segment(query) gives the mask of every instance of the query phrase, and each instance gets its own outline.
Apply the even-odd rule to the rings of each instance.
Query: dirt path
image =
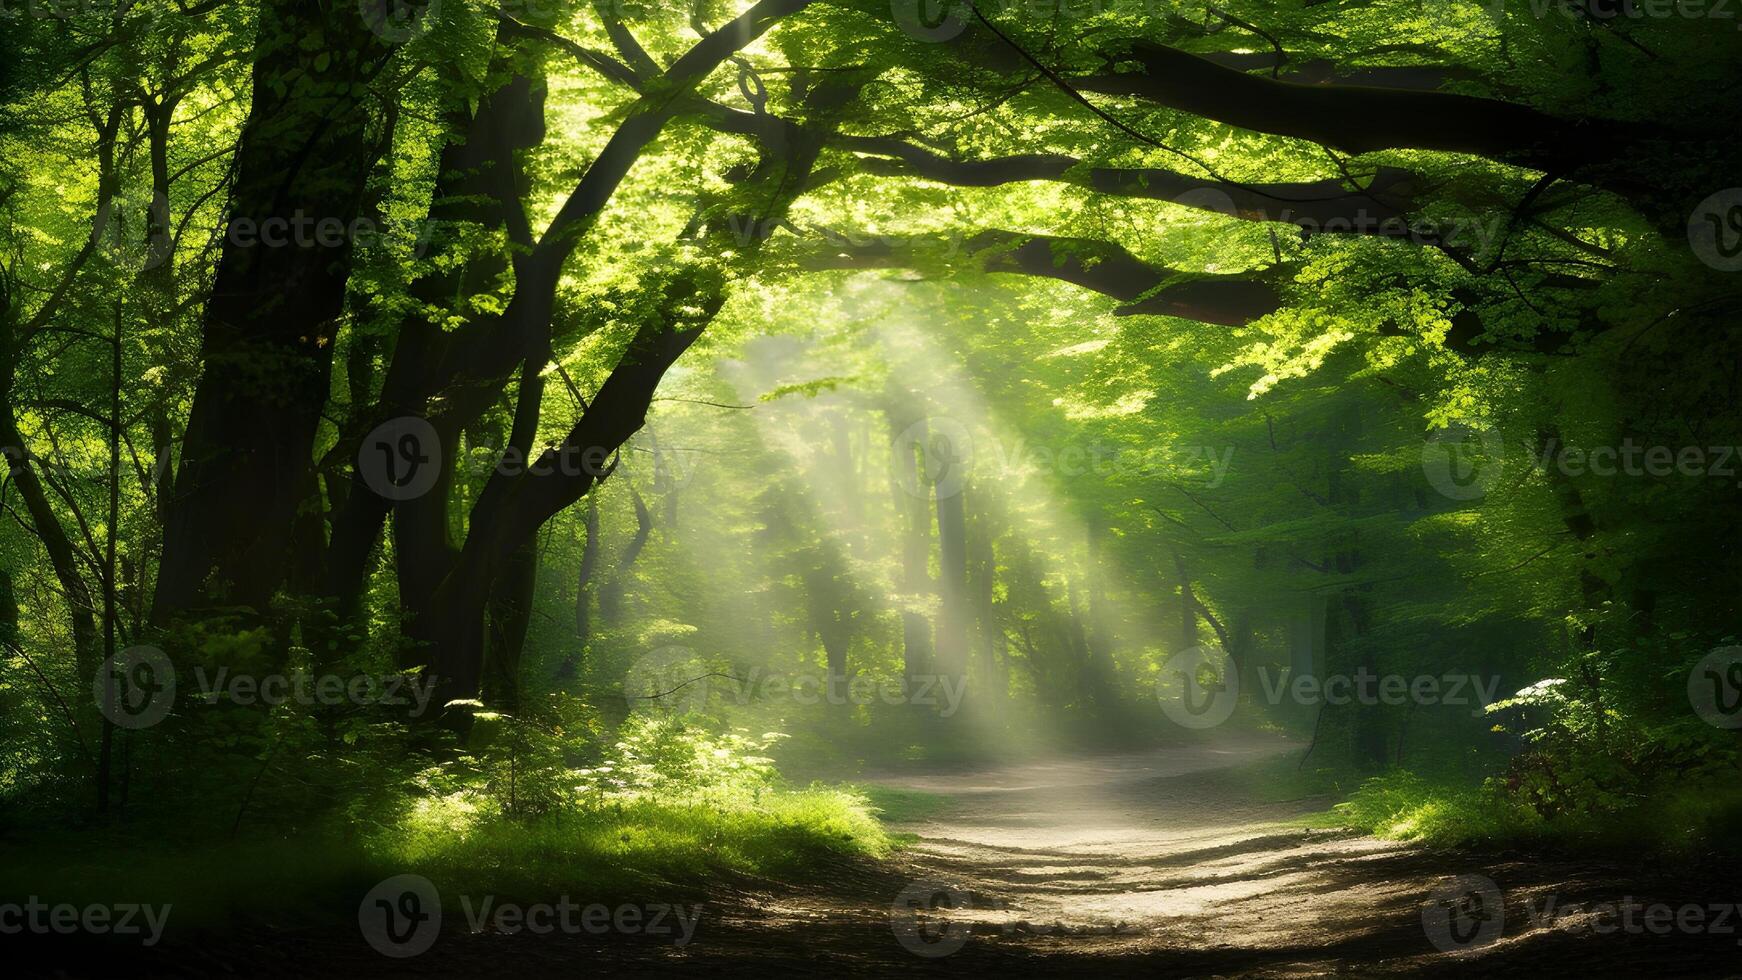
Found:
[[[1431,975],[1742,976],[1742,920],[1726,935],[1709,911],[1710,931],[1654,933],[1638,910],[1639,930],[1594,931],[1616,918],[1593,914],[1602,903],[1726,904],[1742,900],[1742,886],[1643,879],[1614,867],[1439,853],[1347,833],[1301,829],[1290,821],[1323,807],[1326,801],[1260,802],[1229,771],[1299,747],[1275,740],[1248,737],[1197,747],[1028,764],[991,771],[880,781],[889,785],[950,795],[953,805],[930,819],[899,827],[921,838],[891,868],[799,895],[759,895],[756,910],[727,914],[707,939],[710,965],[807,972],[832,965],[887,976],[916,972],[1281,977]],[[1448,911],[1424,919],[1423,905]],[[1446,904],[1462,898],[1464,915]]]
[[[946,794],[950,804],[927,819],[901,826],[919,839],[891,861],[843,866],[825,879],[800,888],[722,882],[709,893],[693,941],[447,931],[427,955],[389,961],[368,950],[356,935],[273,936],[250,948],[171,957],[176,976],[665,976],[688,973],[750,977],[939,975],[1149,977],[1579,976],[1742,977],[1742,916],[1712,910],[1742,900],[1742,881],[1690,882],[1612,866],[1435,852],[1340,832],[1303,829],[1291,821],[1326,801],[1263,802],[1237,768],[1299,747],[1249,735],[1202,746],[1024,764],[994,770],[878,780],[884,785]],[[1601,905],[1628,902],[1705,910],[1703,926],[1656,931],[1642,908],[1630,914],[1631,931]],[[1480,914],[1422,913],[1456,900],[1481,903]]]

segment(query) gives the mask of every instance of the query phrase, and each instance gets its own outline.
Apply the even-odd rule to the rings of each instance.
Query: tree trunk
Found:
[[[437,271],[418,278],[409,291],[422,304],[446,309],[455,299],[487,288],[509,269],[505,254],[487,252],[448,257],[448,250],[460,247],[462,225],[496,233],[515,224],[521,189],[511,166],[514,153],[542,143],[544,90],[533,78],[516,74],[501,88],[482,99],[475,114],[462,102],[449,108],[448,121],[453,134],[440,156],[438,181],[431,199],[427,245],[435,259],[457,258],[452,268],[437,262]],[[327,564],[327,594],[334,598],[342,620],[354,614],[366,581],[369,558],[393,504],[370,487],[355,465],[362,439],[373,427],[396,417],[425,415],[429,403],[465,364],[448,355],[464,334],[486,331],[487,325],[473,321],[451,335],[418,313],[402,318],[379,398],[365,408],[354,408],[348,431],[334,451],[349,465],[343,508],[335,511]],[[427,502],[411,520],[427,538],[416,550],[421,555],[445,554],[433,531],[437,515],[446,529],[451,480],[444,476],[425,497],[440,493],[444,499],[438,507]],[[467,419],[459,415],[430,419],[446,459]],[[500,59],[492,64],[492,72],[507,72],[510,63]]]
[[[262,611],[284,579],[296,515],[310,484],[313,443],[328,390],[331,350],[353,256],[352,228],[372,160],[364,98],[390,51],[372,32],[359,28],[354,7],[303,0],[266,0],[259,11],[250,113],[239,144],[229,208],[231,233],[225,236],[205,317],[200,376],[183,442],[152,615],[159,623],[207,605],[240,605]],[[311,224],[331,219],[347,230],[337,236],[315,234]],[[264,247],[283,225],[292,241],[283,247]],[[303,43],[310,36],[326,39],[316,46]]]
[[[591,635],[592,616],[591,611],[591,595],[598,562],[600,534],[597,500],[596,495],[589,495],[587,511],[584,520],[584,545],[577,578],[575,608],[575,624],[576,642],[558,671],[558,680],[570,680],[576,676]]]
[[[939,585],[940,607],[936,636],[936,653],[940,672],[958,678],[966,676],[969,648],[969,624],[971,616],[967,578],[967,554],[965,508],[966,487],[957,468],[964,465],[964,461],[944,456],[959,451],[956,447],[939,446],[928,443],[927,452],[934,455],[938,465],[935,485],[938,529],[940,569]]]
[[[987,693],[989,702],[1001,705],[1007,698],[1007,690],[1001,672],[1001,646],[1005,636],[998,620],[994,597],[997,569],[993,543],[994,531],[993,522],[984,505],[984,495],[977,499],[976,519],[971,529],[970,544],[971,553],[970,578],[973,588],[973,604],[978,633],[980,687]]]
[[[12,481],[25,505],[37,537],[42,542],[57,582],[65,598],[72,637],[74,660],[80,677],[92,677],[97,667],[96,649],[97,627],[92,595],[79,569],[75,547],[51,505],[47,493],[33,467],[18,428],[10,396],[10,380],[6,378],[6,392],[0,392],[0,448],[4,453]]]
[[[910,398],[892,386],[885,394],[885,410],[889,425],[891,441],[896,450],[891,478],[891,489],[902,528],[902,555],[900,592],[916,598],[930,591],[928,560],[930,545],[931,514],[914,447],[923,443],[923,435],[913,443],[902,441],[901,436],[913,426],[923,426],[923,419],[912,412]],[[911,690],[919,678],[933,672],[932,628],[924,613],[911,609],[902,611],[903,633],[903,691]]]
[[[609,626],[621,625],[623,613],[623,598],[632,572],[649,538],[652,526],[651,513],[639,493],[632,485],[630,489],[637,522],[636,530],[622,553],[610,578],[600,590],[599,601],[601,618]]]

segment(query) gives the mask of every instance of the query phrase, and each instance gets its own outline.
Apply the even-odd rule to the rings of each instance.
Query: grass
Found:
[[[1736,843],[1742,824],[1742,788],[1725,782],[1701,786],[1684,785],[1634,800],[1622,809],[1599,813],[1566,813],[1547,818],[1525,805],[1471,783],[1439,782],[1402,769],[1367,780],[1341,803],[1308,819],[1313,826],[1350,828],[1384,838],[1417,842],[1433,846],[1497,849],[1525,848],[1534,852],[1689,863],[1742,859],[1742,850]]]
[[[68,834],[0,848],[0,902],[35,896],[48,903],[168,903],[175,909],[171,934],[189,928],[222,927],[238,918],[278,925],[317,925],[341,911],[348,915],[372,885],[394,874],[411,873],[427,876],[454,908],[461,895],[535,901],[569,896],[580,902],[662,901],[701,893],[715,875],[729,873],[779,879],[802,876],[844,860],[880,858],[896,843],[873,815],[874,804],[860,792],[812,788],[693,799],[640,799],[519,819],[504,818],[452,797],[424,799],[398,821],[362,834],[309,834],[287,839],[173,843],[146,835],[110,835],[103,839]]]
[[[478,820],[441,805],[426,807],[399,832],[383,834],[374,847],[378,856],[397,868],[492,893],[533,896],[557,888],[586,888],[618,895],[649,888],[692,886],[721,871],[776,879],[801,875],[818,865],[846,859],[886,857],[893,844],[862,795],[848,791],[816,788],[760,793],[756,799],[636,800],[584,811],[557,814],[530,821]]]
[[[856,791],[863,796],[879,819],[893,823],[910,823],[928,818],[948,809],[954,800],[950,796],[908,789],[868,784],[856,787]]]

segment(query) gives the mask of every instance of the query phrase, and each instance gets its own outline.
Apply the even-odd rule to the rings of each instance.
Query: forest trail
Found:
[[[1300,744],[1249,734],[1200,745],[1025,764],[998,769],[877,780],[882,785],[949,795],[947,810],[896,828],[919,837],[891,866],[797,894],[754,895],[754,906],[724,913],[690,951],[672,953],[764,975],[830,967],[883,976],[967,971],[1005,974],[1284,977],[1431,975],[1469,972],[1524,976],[1587,962],[1593,975],[1742,976],[1734,936],[1593,935],[1590,906],[1632,897],[1643,902],[1735,902],[1742,894],[1670,880],[1648,881],[1615,867],[1432,851],[1346,832],[1303,828],[1297,818],[1325,808],[1327,799],[1265,802],[1239,769],[1279,754],[1300,752]],[[1502,935],[1477,949],[1445,953],[1430,941],[1421,910],[1431,897],[1466,875],[1484,875],[1505,890]],[[911,909],[939,892],[955,907],[942,917]],[[1543,917],[1551,895],[1560,916]]]
[[[917,838],[889,861],[846,863],[801,886],[755,881],[719,881],[701,897],[700,926],[688,944],[643,937],[446,931],[431,954],[391,961],[370,952],[353,934],[263,938],[254,949],[207,950],[204,965],[167,971],[178,976],[232,975],[270,946],[274,967],[248,969],[256,976],[307,976],[298,964],[319,961],[346,975],[472,977],[505,970],[519,977],[664,976],[691,970],[736,977],[939,975],[1264,978],[1440,976],[1742,977],[1741,922],[1730,919],[1734,933],[1697,935],[1593,930],[1592,906],[1623,901],[1710,906],[1742,900],[1734,881],[1695,882],[1617,865],[1430,850],[1341,831],[1306,829],[1297,818],[1324,809],[1328,799],[1272,801],[1254,785],[1250,765],[1302,747],[1273,737],[1228,735],[1224,740],[1131,753],[1047,760],[999,768],[884,777],[877,784],[948,796],[945,808],[895,828]],[[1422,911],[1436,892],[1467,875],[1482,875],[1503,890],[1501,928],[1493,942],[1444,953],[1429,938]],[[913,911],[941,892],[955,908],[941,913]],[[1558,916],[1542,914],[1551,897]]]

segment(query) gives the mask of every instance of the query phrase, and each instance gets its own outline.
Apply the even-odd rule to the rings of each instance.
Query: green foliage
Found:
[[[0,399],[8,464],[0,489],[0,818],[12,834],[68,820],[179,840],[281,835],[350,839],[336,863],[404,862],[536,889],[541,866],[583,878],[695,878],[716,867],[759,873],[887,850],[867,805],[910,816],[930,805],[906,797],[789,787],[781,771],[844,780],[881,766],[998,758],[1046,745],[1178,738],[1153,703],[1169,656],[1202,643],[1227,646],[1247,680],[1236,721],[1313,740],[1312,769],[1276,785],[1336,793],[1379,771],[1340,811],[1352,825],[1433,841],[1582,836],[1663,814],[1679,847],[1720,825],[1739,761],[1733,738],[1691,714],[1681,683],[1742,612],[1735,478],[1570,471],[1555,454],[1573,448],[1739,446],[1734,281],[1688,247],[1694,203],[1735,181],[1737,33],[1685,16],[1600,24],[1515,3],[1094,4],[1042,18],[1020,4],[988,4],[952,43],[929,43],[876,0],[811,5],[698,80],[659,75],[742,4],[654,5],[608,22],[615,5],[524,5],[506,26],[487,4],[444,3],[402,44],[364,31],[355,4],[141,2],[9,21],[0,37]],[[107,730],[87,694],[104,642],[161,644],[186,676],[318,671],[370,677],[428,662],[453,635],[413,637],[419,612],[489,592],[468,725],[441,727],[379,705],[256,705],[191,699],[150,732]],[[1562,120],[1607,148],[1545,162],[1534,144],[1480,153],[1424,148],[1358,113],[1378,149],[1210,110],[1222,88],[1157,99],[1106,81],[1143,70],[1146,44],[1250,67],[1246,82],[1303,81],[1330,99],[1379,77],[1486,100],[1491,119]],[[181,622],[154,608],[199,432],[220,420],[270,416],[303,399],[305,457],[267,482],[297,497],[287,552],[239,559],[285,573],[276,604],[241,609],[225,581],[199,581],[208,603]],[[205,317],[214,295],[271,264],[228,239],[243,178],[271,187],[257,159],[352,123],[357,172],[322,173],[324,203],[376,226],[317,263],[346,273],[340,301],[269,338]],[[610,436],[610,473],[573,506],[510,541],[536,569],[526,596],[446,574],[497,544],[478,539],[564,496],[492,476],[511,434],[534,453],[593,423]],[[433,498],[378,508],[352,471],[363,436],[387,417],[452,414],[455,469]],[[1481,714],[1442,705],[1267,705],[1261,680],[1355,673],[1482,676],[1518,693]],[[1408,235],[1344,234],[1212,200],[1285,180],[1312,188],[1268,198],[1308,207],[1345,197],[1407,217]],[[622,689],[644,656],[679,642],[718,680],[694,713],[649,713]],[[1444,429],[1469,429],[1486,479],[1473,495],[1448,490],[1429,465]],[[1254,317],[1138,306],[1257,285],[1278,301]],[[368,528],[344,621],[326,594],[341,529]],[[469,132],[479,112],[516,78],[531,101],[524,132]],[[670,371],[649,371],[631,340],[707,331]],[[908,704],[917,677],[964,681],[960,705]],[[241,466],[273,449],[239,437],[213,456]],[[874,692],[839,704],[796,697],[821,683]],[[438,172],[472,138],[475,172]],[[211,379],[235,382],[229,401],[199,401]]]

